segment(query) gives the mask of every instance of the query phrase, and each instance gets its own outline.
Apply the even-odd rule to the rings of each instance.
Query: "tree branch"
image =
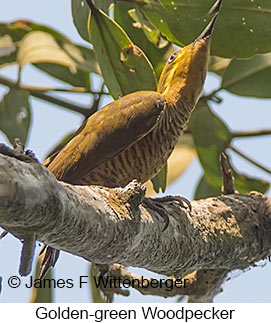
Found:
[[[233,171],[229,168],[228,159],[225,153],[222,153],[220,156],[220,160],[221,170],[223,182],[222,190],[222,194],[227,195],[225,194],[230,194],[239,193],[235,191],[235,187],[234,178],[232,172]]]
[[[163,233],[163,222],[156,212],[142,206],[141,202],[144,196],[144,189],[137,182],[132,182],[124,188],[113,189],[94,186],[74,186],[57,181],[47,169],[36,162],[30,163],[10,156],[0,154],[0,225],[17,237],[23,239],[29,235],[54,247],[82,257],[94,263],[105,264],[119,263],[125,266],[141,267],[157,273],[179,277],[189,270],[207,270],[205,277],[212,277],[212,270],[216,271],[217,276],[204,299],[208,299],[216,293],[227,272],[237,269],[244,269],[269,256],[271,247],[271,214],[270,199],[259,193],[255,192],[246,195],[234,194],[206,199],[192,202],[192,211],[181,209],[179,205],[171,202],[162,204],[169,216],[169,226]],[[198,284],[198,290],[202,290],[202,285]],[[190,301],[200,300],[192,297]]]
[[[109,92],[99,91],[94,91],[90,89],[83,87],[76,87],[76,86],[68,88],[54,87],[35,86],[31,86],[22,84],[15,83],[9,79],[5,77],[0,77],[0,83],[7,86],[11,87],[15,87],[24,90],[28,91],[41,92],[58,92],[79,93],[89,93],[95,95],[110,95]]]
[[[63,107],[69,110],[80,113],[87,117],[89,116],[89,109],[75,104],[67,101],[47,94],[42,91],[29,87],[25,87],[19,84],[15,83],[8,79],[1,76],[0,77],[0,84],[2,84],[11,88],[23,89],[29,91],[29,92],[32,96],[40,99]]]
[[[271,175],[271,169],[269,169],[261,164],[255,160],[249,157],[245,154],[240,151],[240,150],[236,148],[231,145],[228,148],[235,152],[237,154],[241,157],[243,158],[252,164],[264,171],[268,174]]]

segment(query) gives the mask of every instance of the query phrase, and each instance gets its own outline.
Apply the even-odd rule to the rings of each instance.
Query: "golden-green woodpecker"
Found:
[[[222,1],[218,0],[213,7],[216,12],[207,27],[195,41],[172,54],[168,59],[162,72],[156,92],[152,91],[141,91],[129,94],[109,104],[89,117],[70,141],[54,158],[50,158],[44,163],[58,180],[78,185],[88,185],[93,184],[109,187],[123,187],[134,179],[143,183],[153,178],[165,164],[173,150],[200,96],[205,80],[209,55],[211,37],[213,29]],[[50,266],[54,265],[60,252],[48,246],[43,260],[41,276],[43,276]]]

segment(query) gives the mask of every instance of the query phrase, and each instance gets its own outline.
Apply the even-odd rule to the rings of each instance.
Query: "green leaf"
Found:
[[[155,2],[152,6],[152,4],[145,5],[140,8],[145,17],[148,18],[151,23],[170,41],[174,43],[179,46],[184,46],[184,44],[180,37],[176,37],[174,30],[174,25],[179,24],[180,16],[176,16],[172,8],[170,8],[171,4],[165,8],[162,4],[160,6],[158,2]],[[174,20],[172,24],[172,19]],[[177,35],[180,33],[178,31]],[[179,15],[180,13],[178,9]]]
[[[109,18],[106,14],[99,10],[93,8],[92,12],[91,25],[90,29],[92,42],[103,76],[111,95],[116,99],[129,93],[141,90],[156,90],[156,81],[155,74],[150,62],[140,48],[134,45],[122,28],[115,22]]]
[[[222,195],[221,194],[221,189],[220,189],[217,187],[212,186],[206,179],[204,175],[203,175],[199,181],[198,186],[197,184],[196,190],[194,194],[194,199],[197,200],[209,197]]]
[[[92,300],[93,303],[105,303],[106,301],[103,296],[100,289],[96,287],[94,280],[94,277],[97,277],[99,274],[99,270],[94,266],[96,265],[90,264],[89,279],[90,277],[90,288]]]
[[[200,100],[195,110],[192,114],[189,124],[189,129],[193,136],[198,156],[204,171],[204,179],[201,180],[196,190],[195,197],[200,198],[206,197],[212,195],[220,195],[222,183],[222,178],[220,166],[220,155],[228,146],[232,138],[231,134],[227,127],[210,109],[206,102],[207,101]],[[259,179],[249,177],[239,173],[230,164],[230,167],[233,171],[236,189],[241,193],[247,193],[253,190],[259,190],[260,192],[264,192],[268,189],[269,185],[267,182]]]
[[[11,38],[13,43],[15,44],[20,41],[23,36],[29,31],[29,29],[27,30],[23,28],[25,25],[25,21],[14,21],[16,22],[8,23],[0,23],[0,33],[1,37],[6,37],[4,36],[9,35]]]
[[[153,186],[154,189],[156,193],[159,193],[161,187],[161,191],[164,193],[167,185],[167,162],[162,169],[160,171],[155,177],[151,179]]]
[[[71,0],[72,15],[74,24],[78,32],[82,38],[88,42],[90,41],[88,30],[88,21],[90,13],[90,10],[85,0]]]
[[[114,0],[94,0],[94,4],[96,8],[103,10],[106,13],[108,13],[110,4],[117,2]]]
[[[134,9],[130,9],[128,12],[129,15],[134,21],[133,25],[137,28],[142,30],[149,41],[154,44],[158,47],[161,48],[165,47],[168,43],[163,37],[161,37],[160,31],[153,26],[144,16],[138,7]]]
[[[144,28],[140,28],[131,17],[131,10],[135,10],[130,3],[119,2],[115,4],[114,9],[114,18],[118,24],[122,27],[131,39],[133,43],[142,49],[150,61],[154,68],[158,79],[164,66],[164,58],[167,53],[173,49],[172,43],[169,43],[163,47],[160,46],[160,41],[162,38],[159,31],[159,37],[158,44],[155,44],[149,40],[146,35],[147,35]]]
[[[30,301],[30,303],[52,303],[53,301],[53,294],[54,288],[50,288],[48,284],[46,284],[46,286],[42,288],[37,288],[33,287],[32,289],[32,293]],[[34,278],[35,280],[39,278],[40,272],[41,266],[40,268],[41,262],[41,257],[38,257],[35,267],[35,271]],[[52,276],[53,268],[51,268],[46,274],[43,280],[48,280],[52,281]]]
[[[231,164],[230,167],[232,169],[234,178],[235,187],[238,192],[242,194],[246,194],[252,191],[256,191],[264,193],[268,190],[270,186],[269,182],[259,179],[250,177],[246,175],[238,173]],[[198,184],[194,196],[196,200],[214,196],[221,196],[221,187],[216,187],[211,184],[207,181],[205,176],[203,175]]]
[[[259,53],[265,53],[271,51],[271,44],[270,40],[271,28],[271,2],[268,0],[247,1],[249,0],[228,0],[223,3],[221,12],[215,27],[212,43],[211,54],[223,57],[240,57],[247,58]],[[182,0],[138,1],[132,1],[141,6],[141,9],[152,24],[156,26],[168,39],[178,45],[191,43],[201,32],[207,24],[208,17],[207,13],[214,3],[214,0]]]
[[[210,56],[210,58],[208,64],[208,71],[211,72],[212,72],[222,77],[224,74],[227,68],[231,62],[231,59],[226,58],[222,58],[215,56]]]
[[[22,38],[28,31],[23,28],[25,25],[25,21],[15,21],[17,22],[9,23],[0,23],[0,36],[1,34],[0,41],[0,67],[4,67],[6,65],[16,63],[18,44]]]
[[[57,39],[50,34],[43,31],[31,31],[22,38],[18,52],[17,59],[18,63],[21,69],[25,65],[31,63],[38,63],[43,62],[54,63],[66,66],[75,74],[77,67],[76,61],[82,61],[83,59],[80,50],[70,43],[64,43],[60,44]]]
[[[65,42],[70,42],[68,38],[66,36],[54,29],[45,25],[37,24],[30,21],[22,21],[25,23],[24,30],[28,31],[26,32],[36,31],[40,31],[49,34],[60,41]]]
[[[186,170],[188,166],[189,166],[196,156],[196,152],[194,146],[193,138],[191,134],[184,134],[179,138],[178,142],[169,158],[167,161],[167,165],[166,184],[167,187],[177,180]],[[146,196],[150,196],[156,193],[155,192],[153,182],[149,181],[144,184],[146,188]],[[165,182],[162,182],[165,188]]]
[[[10,23],[0,23],[0,35],[4,36],[5,34],[10,35],[14,43],[16,43],[20,42],[23,37],[28,33],[34,31],[42,31],[51,35],[55,38],[56,38],[62,41],[69,41],[67,37],[55,30],[45,25],[43,25],[37,24],[27,20],[17,20]]]
[[[76,46],[80,53],[81,60],[76,62],[77,66],[77,70],[74,74],[68,67],[61,65],[50,63],[38,63],[33,65],[52,76],[69,84],[80,87],[90,88],[90,82],[89,73],[93,73],[100,74],[99,66],[94,53],[92,49],[81,46]]]
[[[37,24],[25,20],[21,20],[8,24],[0,24],[0,54],[0,65],[17,62],[21,68],[26,64],[37,64],[46,63],[39,67],[51,75],[73,85],[89,87],[89,73],[100,73],[99,67],[94,53],[92,49],[74,44],[67,39],[64,35],[49,27]],[[53,66],[48,66],[49,62]]]
[[[8,64],[15,63],[16,61],[16,52],[17,50],[16,45],[13,41],[11,36],[7,34],[0,36],[0,69]]]
[[[77,66],[77,70],[74,74],[68,67],[61,65],[49,63],[41,63],[33,64],[38,68],[52,76],[58,79],[75,86],[81,87],[90,88],[90,82],[89,73],[93,73],[100,74],[100,69],[94,53],[92,49],[81,46],[76,46],[80,53],[82,59],[80,61],[76,61]]]
[[[220,188],[221,186],[221,180],[219,158],[221,153],[224,151],[231,139],[231,134],[226,126],[210,109],[206,102],[207,101],[200,100],[196,108],[192,114],[189,124],[189,128],[193,136],[198,156],[204,170],[207,181],[214,186]]]
[[[6,135],[9,141],[13,144],[15,138],[19,138],[22,143],[25,144],[27,139],[29,129],[31,120],[31,116],[29,100],[29,92],[22,90],[11,89],[2,99],[0,106],[0,128]]]
[[[78,70],[79,69],[88,73],[102,74],[94,52],[93,49],[86,47],[77,45],[76,47],[79,49],[80,53],[83,58],[83,60],[77,61],[78,66]]]
[[[93,50],[82,46],[77,46],[67,40],[65,40],[61,37],[56,38],[51,34],[44,31],[35,30],[28,33],[21,40],[17,56],[17,60],[21,69],[27,64],[36,64],[36,66],[50,75],[75,86],[80,86],[88,88],[90,87],[89,78],[89,73],[93,72],[95,73],[99,73],[98,63],[97,62]]]
[[[235,181],[235,186],[237,191],[244,194],[248,193],[252,191],[257,191],[263,193],[264,193],[269,189],[270,185],[270,183],[264,180],[263,180],[256,178],[251,177],[241,173],[239,173],[234,169],[232,165],[230,165],[231,169],[233,170],[233,174]]]
[[[252,58],[248,60],[233,60],[225,71],[221,87],[235,94],[245,96],[264,98],[271,98],[271,53],[266,54],[257,55]]]
[[[49,63],[39,63],[35,64],[32,64],[35,66],[39,69],[53,77],[69,84],[76,87],[83,87],[89,89],[90,87],[90,83],[89,74],[85,72],[79,70],[78,69],[76,73],[72,73],[67,67],[61,65]]]

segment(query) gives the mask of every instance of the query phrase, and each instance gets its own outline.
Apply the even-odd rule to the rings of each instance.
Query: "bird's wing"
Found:
[[[162,95],[156,92],[148,91],[140,91],[125,96],[109,104],[88,118],[85,124],[81,126],[81,130],[71,140],[53,159],[46,162],[45,163],[49,170],[60,180],[74,184],[96,167],[107,161],[128,148],[147,134],[154,128],[166,104]]]

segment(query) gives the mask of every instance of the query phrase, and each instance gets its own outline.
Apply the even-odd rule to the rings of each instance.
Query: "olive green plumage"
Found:
[[[109,187],[124,186],[134,179],[142,183],[154,177],[164,165],[173,150],[182,131],[186,125],[201,93],[206,76],[212,30],[217,16],[216,14],[201,35],[191,44],[172,54],[165,65],[160,78],[157,91],[140,91],[125,96],[109,104],[88,118],[68,144],[54,157],[47,159],[44,163],[57,179],[73,184],[84,185],[96,184]],[[59,252],[48,246],[43,263],[42,275],[54,264]],[[221,6],[222,0],[217,2]]]

